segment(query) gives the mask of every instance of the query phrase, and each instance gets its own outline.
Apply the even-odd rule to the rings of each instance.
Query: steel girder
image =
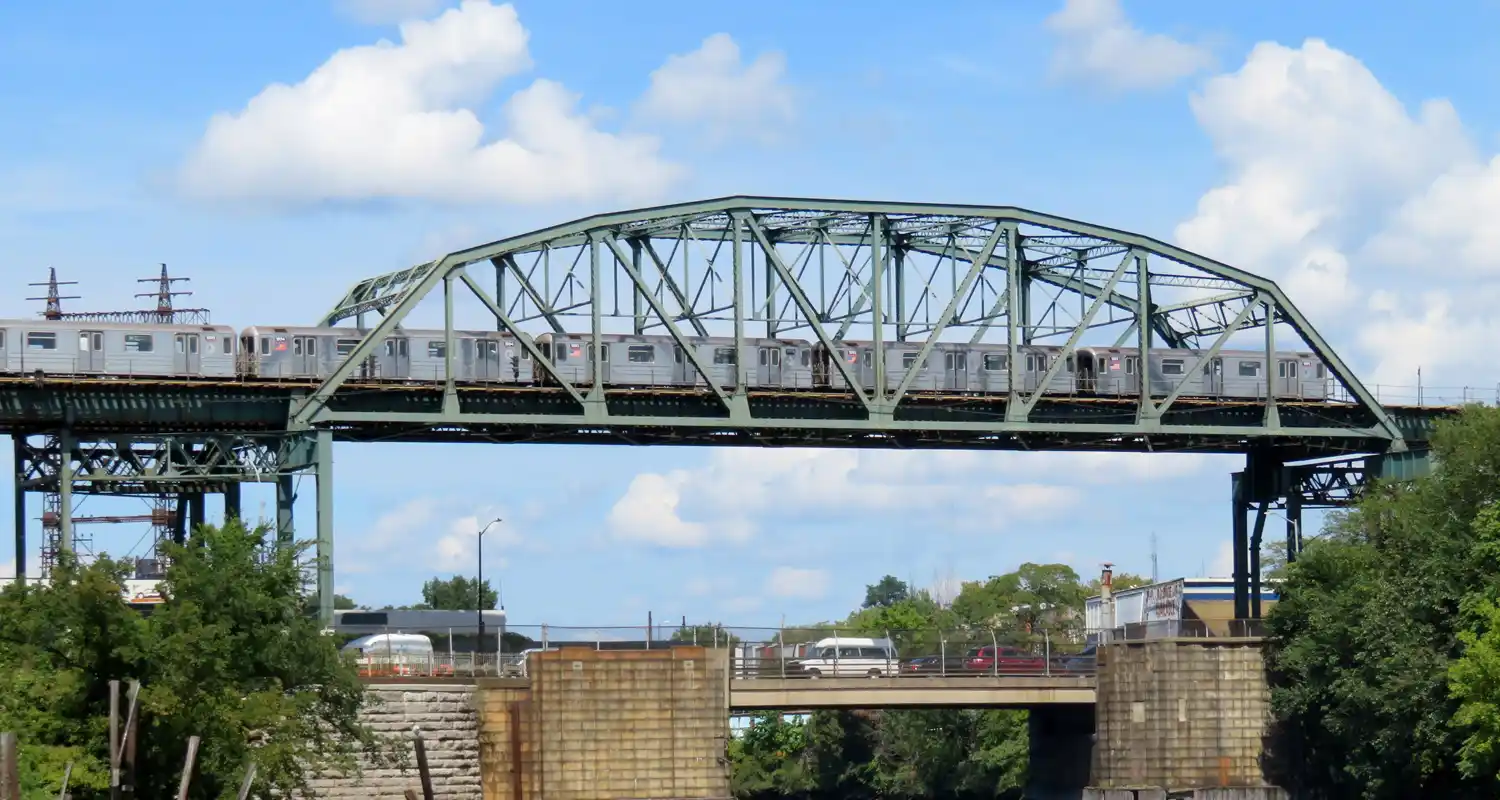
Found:
[[[909,380],[890,387],[882,343],[905,340],[930,353],[938,340],[1005,343],[1016,366],[1021,347],[1031,343],[1061,345],[1067,354],[1084,345],[1204,348],[1175,388],[1165,393],[1142,390],[1132,420],[1098,424],[1100,434],[1217,433],[1227,437],[1344,436],[1383,443],[1382,450],[1401,451],[1405,444],[1391,418],[1274,282],[1141,235],[1016,208],[775,198],[732,197],[595,216],[447,254],[431,262],[359,282],[323,318],[325,325],[375,312],[381,316],[335,373],[291,408],[292,429],[343,424],[637,426],[823,429],[852,425],[871,431],[950,431],[1020,433],[1048,428],[1032,416],[1049,397],[1017,381],[1004,394],[1004,411],[986,420],[913,420],[901,414],[913,401]],[[833,361],[859,413],[835,426],[829,420],[752,414],[746,401],[748,365],[740,362],[732,389],[706,381],[700,392],[713,400],[714,412],[621,417],[611,411],[612,394],[595,369],[592,385],[575,387],[548,365],[529,335],[547,330],[580,334],[651,332],[673,337],[713,335],[746,339],[794,336],[831,346],[842,341],[873,341],[874,365],[868,387],[842,360]],[[1186,424],[1170,412],[1191,377],[1237,335],[1256,327],[1266,334],[1253,348],[1276,352],[1276,331],[1289,332],[1322,361],[1362,421],[1283,425],[1275,396],[1261,402],[1254,424]],[[537,368],[566,395],[569,405],[540,413],[465,413],[452,372],[455,295],[472,294],[498,329],[515,332]],[[342,385],[425,296],[443,296],[448,369],[441,409],[414,411],[360,410],[330,405]],[[692,349],[684,348],[690,373],[707,374]],[[472,272],[478,267],[494,270],[482,285]],[[594,337],[589,352],[598,364],[601,343]],[[1064,365],[1059,356],[1041,386]]]
[[[17,485],[27,492],[59,492],[63,480],[64,456],[73,494],[125,495],[175,493],[218,493],[235,484],[249,482],[275,482],[281,477],[313,467],[313,444],[307,435],[261,434],[191,434],[155,436],[67,437],[52,435],[41,437],[17,436]]]

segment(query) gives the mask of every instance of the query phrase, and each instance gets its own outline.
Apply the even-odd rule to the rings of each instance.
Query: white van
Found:
[[[823,639],[815,643],[808,657],[794,662],[808,677],[893,677],[899,674],[899,657],[895,647],[889,639],[856,638],[835,636]]]

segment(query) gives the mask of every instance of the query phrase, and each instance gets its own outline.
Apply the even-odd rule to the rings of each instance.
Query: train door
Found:
[[[603,384],[611,382],[610,367],[610,347],[608,342],[601,342],[599,348],[601,361],[600,374],[600,380]],[[588,359],[591,366],[594,358],[594,351],[591,345],[588,352]]]
[[[0,327],[0,371],[12,371],[8,361],[7,348],[7,331]]]
[[[1223,359],[1217,357],[1202,366],[1204,393],[1208,395],[1220,395],[1224,392]]]
[[[961,350],[955,351],[944,352],[944,381],[943,388],[951,390],[967,390],[968,382],[967,353]]]
[[[672,381],[673,385],[681,385],[696,381],[696,375],[692,376],[694,380],[690,381],[689,374],[694,371],[690,365],[682,347],[674,344],[672,349],[673,353]]]
[[[320,374],[318,359],[318,349],[317,338],[312,336],[293,336],[292,341],[292,374],[298,376],[316,376]]]
[[[200,339],[198,333],[179,333],[174,335],[174,370],[180,374],[197,374],[201,371],[200,362]]]
[[[781,351],[779,347],[758,347],[758,365],[757,380],[759,386],[779,386],[781,382]]]
[[[378,377],[383,379],[404,378],[409,376],[411,364],[409,339],[402,337],[390,337],[384,343],[383,354],[379,368]]]
[[[500,341],[485,339],[477,339],[473,341],[475,345],[474,376],[480,380],[491,380],[506,377],[500,357]]]
[[[103,371],[105,367],[105,357],[103,345],[103,333],[99,331],[80,331],[78,335],[78,343],[77,370],[81,372]]]
[[[1087,352],[1075,352],[1074,357],[1076,364],[1076,373],[1077,385],[1080,392],[1089,393],[1097,393],[1097,369],[1094,356]]]
[[[1278,361],[1276,388],[1276,396],[1300,396],[1299,371],[1299,364],[1296,359]]]
[[[1041,378],[1047,370],[1047,355],[1043,353],[1028,353],[1025,357],[1025,371],[1023,385],[1025,391],[1034,391],[1038,386]]]

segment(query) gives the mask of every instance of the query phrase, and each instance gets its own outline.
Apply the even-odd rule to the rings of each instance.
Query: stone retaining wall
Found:
[[[457,800],[478,800],[482,797],[479,752],[478,717],[475,701],[475,687],[471,685],[376,685],[369,688],[373,701],[364,714],[365,721],[379,734],[405,740],[408,759],[406,772],[365,764],[363,773],[357,780],[333,775],[312,781],[314,790],[319,798],[358,798],[362,800],[402,800],[405,788],[420,788],[411,742],[413,727],[421,728],[436,797]]]

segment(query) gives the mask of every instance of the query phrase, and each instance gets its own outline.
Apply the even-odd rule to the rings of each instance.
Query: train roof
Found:
[[[44,319],[0,319],[0,327],[40,331],[53,330],[127,331],[196,332],[234,333],[235,329],[229,325],[200,323],[192,324],[152,322],[142,322],[136,323],[97,321],[78,319],[48,320]]]
[[[244,328],[242,332],[247,335],[257,335],[281,333],[308,336],[337,336],[353,339],[364,339],[374,328],[328,327],[285,325],[255,325]],[[412,338],[417,337],[443,338],[446,332],[441,329],[407,329],[399,328],[390,332],[388,336]],[[514,338],[513,334],[501,331],[487,331],[454,329],[455,336],[474,338],[494,337],[507,338]]]

